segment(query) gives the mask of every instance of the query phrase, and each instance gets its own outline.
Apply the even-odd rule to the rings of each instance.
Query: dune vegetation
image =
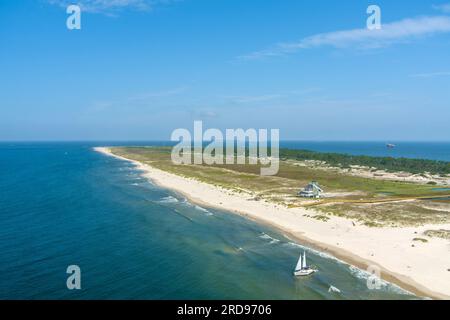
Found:
[[[207,183],[242,194],[256,201],[268,201],[290,207],[302,206],[317,209],[312,211],[311,217],[326,221],[322,216],[335,215],[348,218],[370,226],[420,225],[430,223],[446,223],[450,221],[450,191],[445,188],[438,188],[433,184],[376,179],[346,174],[341,171],[329,170],[316,165],[312,166],[298,165],[297,161],[304,160],[324,161],[332,155],[294,150],[291,154],[285,150],[281,154],[280,170],[276,176],[260,176],[259,165],[174,165],[170,158],[171,148],[165,147],[116,147],[110,149],[114,154],[145,163],[162,170]],[[325,191],[324,198],[316,200],[305,199],[297,196],[298,191],[312,180],[317,181]],[[357,161],[352,163],[347,156],[341,158],[337,155],[326,163],[333,163],[339,159],[346,159],[348,165],[374,163],[381,159],[362,161],[363,157],[356,157]],[[395,167],[404,170],[410,165],[415,168],[416,162],[401,166],[394,160],[397,164],[386,162],[384,168]],[[307,155],[313,155],[311,160]]]

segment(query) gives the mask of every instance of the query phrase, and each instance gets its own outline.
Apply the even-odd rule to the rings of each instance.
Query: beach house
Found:
[[[320,187],[318,183],[316,181],[312,181],[302,190],[298,193],[299,196],[305,198],[321,198],[322,196],[323,191]]]

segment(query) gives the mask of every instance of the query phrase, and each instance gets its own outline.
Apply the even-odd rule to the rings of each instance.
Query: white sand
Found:
[[[182,194],[194,202],[240,214],[252,219],[269,224],[281,230],[286,234],[322,251],[328,252],[340,259],[365,270],[370,265],[374,265],[382,269],[381,278],[399,285],[403,288],[423,296],[450,300],[450,244],[448,240],[426,237],[422,234],[425,230],[450,229],[450,224],[442,225],[430,225],[419,227],[391,228],[374,228],[358,225],[354,226],[351,220],[337,217],[332,217],[327,223],[303,216],[306,214],[311,215],[311,209],[297,208],[290,209],[263,201],[254,201],[243,196],[205,183],[175,175],[138,162],[113,155],[108,148],[95,148],[96,151],[133,162],[143,171],[143,175],[162,187],[169,188]],[[415,237],[428,239],[427,243],[413,241]]]

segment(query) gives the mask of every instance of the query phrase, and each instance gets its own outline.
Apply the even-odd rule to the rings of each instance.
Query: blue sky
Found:
[[[450,4],[448,0],[382,1],[347,0],[343,1],[319,0],[164,0],[82,0],[82,30],[66,29],[66,0],[0,0],[0,140],[167,140],[175,128],[192,128],[194,120],[204,120],[204,127],[227,128],[279,128],[282,140],[450,140]],[[382,31],[366,30],[366,9],[369,4],[378,4],[382,11]]]

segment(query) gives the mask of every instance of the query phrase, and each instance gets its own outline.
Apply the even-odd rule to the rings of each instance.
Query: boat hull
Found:
[[[294,273],[294,275],[300,277],[304,276],[308,276],[316,272],[318,270],[310,269],[304,269],[300,270],[296,270]]]

